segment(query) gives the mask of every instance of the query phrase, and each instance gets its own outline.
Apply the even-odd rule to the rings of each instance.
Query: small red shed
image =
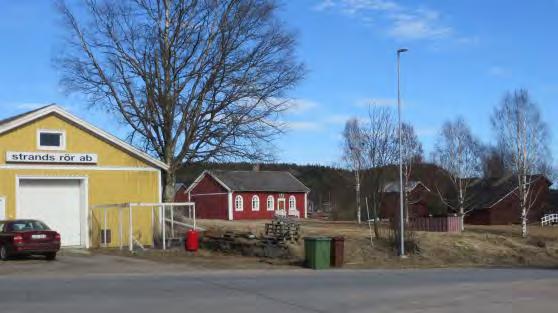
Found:
[[[188,201],[188,197],[186,192],[187,188],[188,187],[184,184],[182,183],[179,183],[175,184],[175,193],[174,202],[186,202]]]
[[[287,215],[307,218],[308,194],[311,190],[290,173],[285,171],[244,171],[206,170],[185,190],[188,200],[196,204],[196,217],[204,219],[224,219],[231,220],[254,219],[271,219],[275,214],[279,209]]]

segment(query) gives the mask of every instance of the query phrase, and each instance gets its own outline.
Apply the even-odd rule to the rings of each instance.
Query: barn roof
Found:
[[[400,185],[399,181],[391,181],[393,182],[389,182],[384,185],[383,190],[386,193],[399,193],[400,191]],[[420,185],[422,185],[427,191],[431,190],[422,183],[423,182],[417,181],[409,181],[408,183],[407,181],[407,185],[405,188],[406,192],[410,192],[416,188]]]
[[[471,184],[467,192],[469,196],[466,206],[473,209],[484,209],[489,208],[509,196],[512,192],[516,190],[518,185],[517,180],[517,175],[509,175],[499,178],[492,178],[478,179]],[[535,181],[542,178],[548,180],[544,175],[530,175],[530,181]]]
[[[211,170],[209,171],[205,171],[188,189],[190,191],[205,174],[209,174],[225,187],[232,191],[251,191],[280,192],[308,192],[311,190],[307,187],[290,173],[286,171],[239,171],[217,170]]]

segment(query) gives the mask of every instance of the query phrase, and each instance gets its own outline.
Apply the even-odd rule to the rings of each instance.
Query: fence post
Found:
[[[170,207],[170,211],[171,217],[170,215],[171,223],[171,238],[175,238],[174,229],[174,206],[171,205]]]
[[[123,250],[123,237],[122,212],[122,208],[123,207],[119,206],[119,242],[120,250]]]
[[[104,214],[103,233],[103,245],[106,249],[107,245],[107,209],[105,206],[104,210]]]
[[[132,252],[133,252],[133,220],[132,207],[131,203],[128,204],[129,212],[129,251]]]
[[[166,208],[164,204],[162,206],[162,236],[163,246],[163,250],[166,250],[166,225],[165,214]]]
[[[151,220],[152,238],[152,247],[156,246],[155,245],[155,221],[154,206],[151,206]]]

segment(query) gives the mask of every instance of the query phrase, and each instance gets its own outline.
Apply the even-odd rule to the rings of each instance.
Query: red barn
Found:
[[[185,191],[189,201],[196,203],[196,218],[237,220],[246,219],[271,219],[279,209],[289,215],[306,218],[308,202],[307,197],[310,189],[288,172],[280,171],[235,171],[214,170],[203,172]]]
[[[496,225],[517,224],[521,222],[520,218],[521,212],[519,205],[517,176],[513,175],[500,178],[496,178],[480,179],[471,185],[468,191],[471,195],[468,205],[472,210],[465,217],[465,224],[484,225]],[[533,203],[527,215],[528,223],[535,223],[539,222],[547,206],[549,195],[549,187],[552,183],[543,175],[533,175],[528,178],[531,182],[529,203]]]

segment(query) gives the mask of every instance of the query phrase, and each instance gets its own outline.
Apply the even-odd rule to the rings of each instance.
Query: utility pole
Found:
[[[404,233],[404,188],[403,184],[402,155],[402,132],[401,109],[400,84],[400,54],[409,51],[405,48],[397,49],[397,91],[398,113],[398,130],[399,152],[399,169],[400,191],[400,214],[399,218],[400,228],[400,257],[405,258]]]

